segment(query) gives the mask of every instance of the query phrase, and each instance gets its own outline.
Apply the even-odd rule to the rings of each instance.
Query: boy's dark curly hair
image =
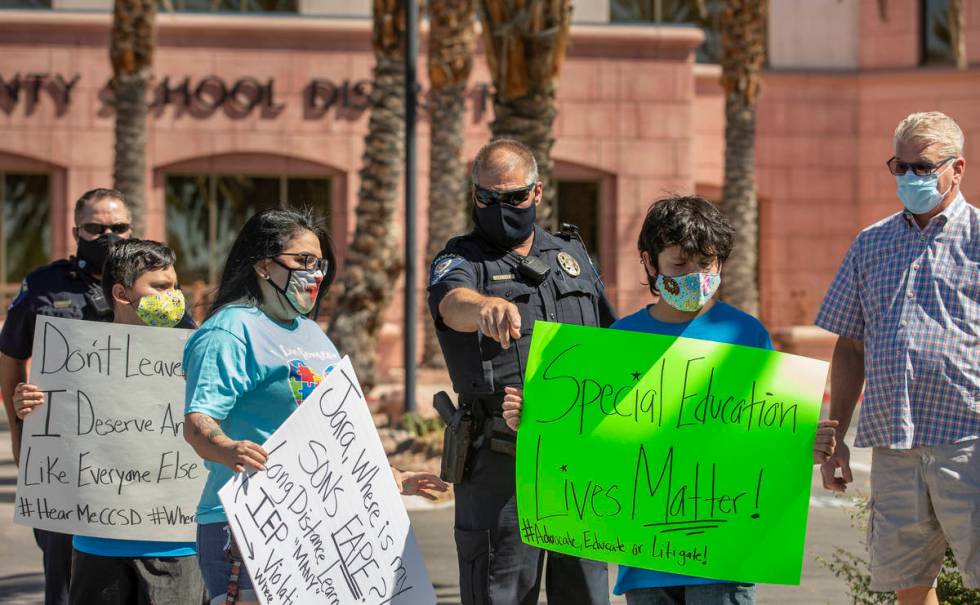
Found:
[[[725,216],[711,203],[702,197],[673,195],[656,201],[648,210],[638,237],[638,251],[648,253],[655,268],[659,273],[658,256],[666,247],[678,245],[686,256],[700,255],[707,257],[715,257],[723,264],[730,255],[734,245],[735,231]],[[657,294],[654,283],[649,283],[650,291]]]

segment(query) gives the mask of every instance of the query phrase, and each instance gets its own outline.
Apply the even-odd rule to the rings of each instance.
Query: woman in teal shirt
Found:
[[[202,573],[213,603],[224,603],[225,593],[237,592],[239,602],[255,601],[254,589],[245,570],[227,559],[233,548],[226,515],[216,492],[237,472],[263,469],[268,455],[259,444],[267,440],[341,358],[339,352],[317,324],[306,317],[318,304],[334,275],[335,263],[326,231],[307,213],[274,208],[253,216],[245,225],[231,248],[215,300],[204,323],[188,342],[183,358],[187,376],[184,437],[206,461],[209,476],[198,507],[198,552]],[[423,473],[403,473],[393,471],[403,492],[427,494],[430,489],[444,491],[447,487],[435,476]]]

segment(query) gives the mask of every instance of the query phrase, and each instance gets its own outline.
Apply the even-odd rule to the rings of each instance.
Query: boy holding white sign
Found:
[[[75,535],[71,585],[69,589],[69,602],[73,605],[99,603],[103,605],[141,603],[184,605],[201,603],[204,587],[197,561],[195,543],[113,539]],[[130,239],[116,244],[110,251],[103,268],[102,285],[106,299],[113,302],[114,323],[174,328],[186,315],[183,293],[177,287],[177,277],[174,269],[175,253],[169,247],[154,241]],[[24,417],[44,401],[43,393],[34,385],[23,384],[15,401],[19,416]]]
[[[658,201],[649,209],[639,235],[638,248],[655,302],[613,323],[611,328],[696,339],[768,349],[773,348],[768,332],[758,319],[713,297],[721,282],[721,270],[734,245],[735,232],[723,215],[709,202],[697,196],[675,196]],[[755,602],[755,585],[641,569],[620,565],[615,594],[625,594],[629,605],[705,605],[719,603],[749,605]],[[520,389],[507,388],[502,413],[509,426],[516,430],[520,422],[523,395]],[[833,422],[821,422],[814,446],[814,461],[821,462],[830,456],[834,447]]]

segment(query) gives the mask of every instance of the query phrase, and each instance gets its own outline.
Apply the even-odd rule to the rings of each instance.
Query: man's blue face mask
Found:
[[[938,173],[932,173],[921,176],[916,175],[913,171],[909,170],[904,175],[896,176],[897,194],[907,210],[914,214],[926,214],[937,207],[952,188],[952,182],[945,192],[939,192],[938,187],[939,176],[951,167],[951,162],[947,168]]]

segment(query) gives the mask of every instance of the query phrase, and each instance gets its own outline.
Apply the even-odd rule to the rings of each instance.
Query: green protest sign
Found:
[[[825,362],[753,348],[634,332],[537,322],[534,328],[526,376],[523,414],[517,445],[517,498],[522,539],[528,544],[560,552],[644,568],[722,580],[799,584],[812,472],[812,449],[828,367]]]

